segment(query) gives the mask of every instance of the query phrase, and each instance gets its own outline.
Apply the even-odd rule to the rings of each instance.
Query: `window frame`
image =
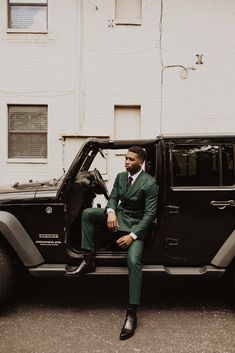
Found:
[[[7,9],[8,13],[7,14],[7,33],[20,33],[39,34],[48,34],[48,0],[45,1],[47,1],[46,3],[34,2],[28,2],[28,3],[23,0],[21,1],[23,2],[18,1],[14,2],[14,0],[8,0]],[[46,29],[38,29],[18,28],[12,28],[10,27],[11,23],[11,7],[13,7],[14,6],[19,6],[24,7],[22,6],[34,7],[38,6],[42,7],[46,7]]]
[[[210,141],[211,142],[203,143],[186,144],[182,143],[178,144],[173,144],[169,146],[169,152],[168,150],[169,155],[170,177],[170,188],[174,191],[210,191],[217,191],[234,190],[235,188],[235,144],[230,142],[226,143],[221,143]],[[218,164],[219,181],[220,185],[215,185],[211,186],[207,185],[203,186],[204,185],[198,186],[193,185],[189,186],[175,186],[173,183],[174,172],[173,169],[173,149],[178,147],[184,147],[189,149],[191,147],[196,145],[201,146],[208,145],[217,146],[219,147],[218,156],[219,157]],[[222,156],[221,146],[231,146],[233,149],[233,177],[234,181],[233,185],[222,185],[223,179]]]
[[[27,164],[46,164],[48,160],[48,104],[8,104],[7,107],[7,163],[17,163],[22,164],[20,163]],[[10,121],[10,107],[46,107],[47,115],[47,119],[46,123],[47,125],[47,129],[45,133],[46,135],[46,157],[9,157],[10,136],[10,131],[9,127]],[[36,132],[27,131],[23,133],[33,134],[37,134],[37,132]],[[38,132],[38,134],[42,134],[42,132]],[[22,131],[20,131],[19,134],[21,133],[22,135]],[[16,133],[17,135],[17,132],[13,132]]]

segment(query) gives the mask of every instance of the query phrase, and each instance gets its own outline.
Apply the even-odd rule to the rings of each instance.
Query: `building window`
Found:
[[[142,13],[142,0],[116,0],[115,7],[115,20],[116,24],[125,25],[141,25]]]
[[[8,158],[13,159],[13,158],[34,159],[43,159],[47,158],[47,106],[25,105],[8,105]]]
[[[114,109],[114,136],[115,140],[135,139],[139,139],[140,137],[140,133],[141,111],[141,107],[139,106],[115,106]]]
[[[8,0],[8,28],[13,30],[29,32],[47,32],[47,0]]]

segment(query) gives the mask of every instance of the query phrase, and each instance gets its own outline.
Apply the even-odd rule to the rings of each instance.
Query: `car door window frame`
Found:
[[[211,143],[207,142],[208,143],[201,143],[197,144],[196,142],[191,144],[184,143],[174,144],[170,145],[168,153],[169,153],[170,177],[170,185],[171,189],[177,191],[184,190],[188,190],[192,191],[193,190],[197,191],[202,190],[228,190],[235,189],[235,145],[231,143],[215,143],[214,144],[212,140]],[[205,146],[218,147],[218,175],[219,181],[218,185],[174,185],[174,164],[173,153],[174,149],[184,148],[189,150],[191,146],[191,148],[196,146],[200,147]],[[224,185],[223,181],[224,177],[223,163],[222,148],[228,146],[232,148],[233,156],[232,160],[233,166],[233,174],[232,176],[233,180],[233,184],[229,185]]]

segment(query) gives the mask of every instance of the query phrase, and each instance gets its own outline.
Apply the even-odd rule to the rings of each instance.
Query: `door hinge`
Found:
[[[180,245],[180,240],[176,238],[165,238],[165,248],[170,247],[168,246],[172,246],[175,247]]]

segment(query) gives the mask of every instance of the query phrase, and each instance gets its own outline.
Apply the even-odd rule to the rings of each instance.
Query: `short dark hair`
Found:
[[[139,159],[143,161],[147,160],[146,159],[146,153],[144,149],[142,147],[138,146],[133,146],[129,148],[128,151],[132,152],[137,154]]]

